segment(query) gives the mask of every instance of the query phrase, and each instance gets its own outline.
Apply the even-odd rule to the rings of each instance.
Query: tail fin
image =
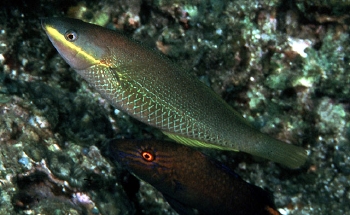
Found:
[[[307,151],[303,148],[280,141],[262,133],[260,134],[267,137],[265,138],[260,137],[260,141],[258,141],[252,146],[240,150],[250,154],[265,158],[270,160],[281,164],[293,169],[299,167],[305,163],[307,156]]]
[[[303,148],[282,142],[262,133],[258,133],[250,138],[255,140],[250,141],[244,145],[241,145],[241,151],[257,156],[262,157],[281,164],[293,169],[299,167],[305,163],[307,156],[307,151]],[[240,151],[228,146],[222,146],[204,142],[177,135],[163,131],[163,133],[169,137],[177,142],[190,146],[195,147],[204,147],[223,150]]]

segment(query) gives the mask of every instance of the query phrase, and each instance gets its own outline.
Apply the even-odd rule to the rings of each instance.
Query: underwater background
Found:
[[[115,165],[102,155],[101,148],[111,138],[160,139],[165,137],[160,132],[133,119],[112,107],[64,62],[48,39],[40,24],[40,17],[67,17],[76,18],[112,29],[117,29],[151,47],[160,51],[209,86],[257,128],[275,138],[307,149],[309,154],[306,164],[294,171],[278,164],[243,153],[207,150],[204,151],[230,167],[246,181],[271,191],[274,195],[276,206],[281,214],[350,214],[350,124],[349,120],[350,100],[349,15],[350,1],[272,1],[220,1],[214,0],[198,1],[126,0],[120,1],[110,0],[98,1],[4,0],[0,5],[0,214],[176,214],[163,198],[161,194],[145,182],[141,182],[119,165]]]

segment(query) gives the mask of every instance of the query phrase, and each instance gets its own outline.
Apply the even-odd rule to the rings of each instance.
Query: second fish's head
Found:
[[[111,161],[116,161],[125,167],[130,171],[137,177],[151,184],[155,185],[166,182],[167,179],[169,179],[172,173],[173,166],[173,156],[169,155],[166,150],[162,148],[167,147],[160,144],[153,144],[151,145],[144,141],[132,140],[113,140],[109,142],[109,147],[108,156],[113,160]]]

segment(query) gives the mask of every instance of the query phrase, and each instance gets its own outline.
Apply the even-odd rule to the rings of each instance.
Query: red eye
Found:
[[[154,155],[149,152],[144,151],[144,152],[141,153],[142,156],[144,160],[149,162],[153,161],[155,157],[154,156]]]

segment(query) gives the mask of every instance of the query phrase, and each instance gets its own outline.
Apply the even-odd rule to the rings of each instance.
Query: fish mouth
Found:
[[[46,17],[42,17],[40,18],[41,26],[45,31],[46,33],[47,31],[47,26],[51,25],[49,24],[50,22],[50,18]]]
[[[49,18],[43,17],[41,18],[40,19],[41,25],[44,30],[45,30],[46,22],[46,20]]]
[[[104,155],[113,161],[117,161],[119,163],[124,163],[127,157],[128,157],[132,154],[126,152],[126,151],[119,148],[117,142],[119,142],[115,139],[113,139],[104,142],[102,148]]]

